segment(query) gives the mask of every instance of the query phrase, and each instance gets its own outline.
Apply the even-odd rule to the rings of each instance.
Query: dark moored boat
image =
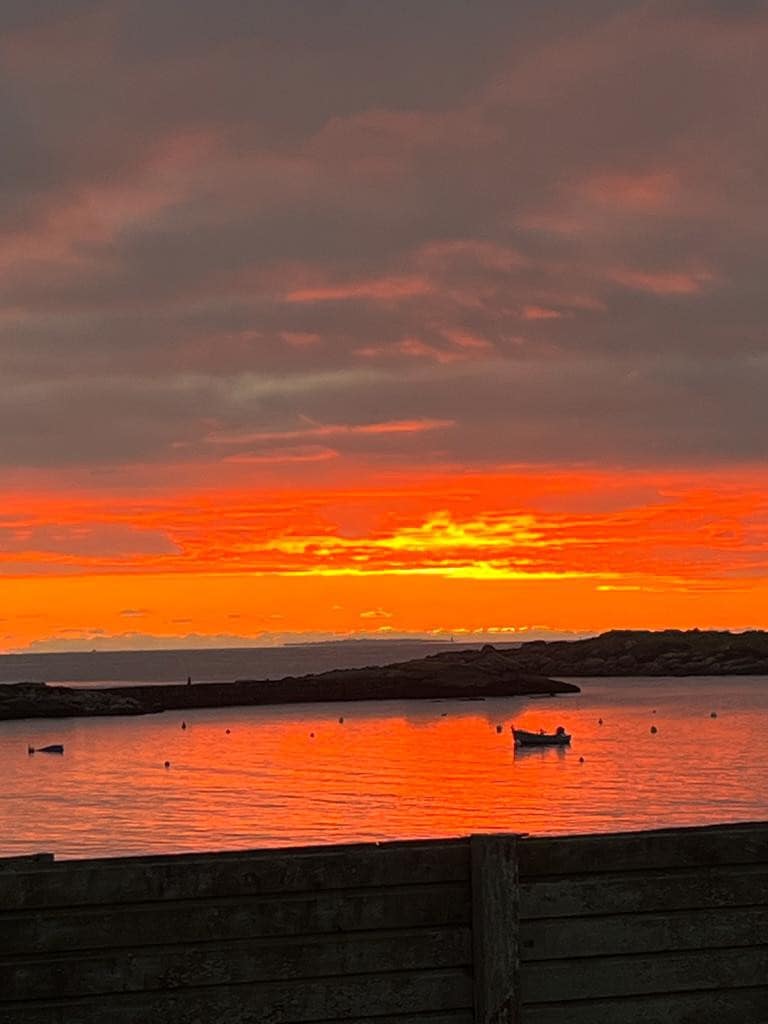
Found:
[[[563,727],[559,725],[554,734],[548,734],[542,731],[536,733],[513,728],[514,741],[516,746],[562,746],[569,745],[571,741],[571,735],[567,733]]]

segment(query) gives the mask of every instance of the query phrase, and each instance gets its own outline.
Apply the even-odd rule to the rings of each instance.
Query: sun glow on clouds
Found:
[[[763,470],[709,474],[576,470],[549,471],[526,468],[502,473],[394,476],[328,488],[202,490],[139,500],[94,493],[68,497],[31,492],[5,496],[0,527],[0,604],[15,611],[0,629],[0,647],[13,648],[45,635],[55,644],[107,635],[134,646],[142,641],[125,637],[126,609],[141,609],[142,635],[204,637],[233,635],[266,643],[303,633],[318,637],[386,631],[387,635],[485,633],[540,624],[557,631],[592,631],[612,627],[681,625],[745,628],[759,622],[768,592],[768,476]]]
[[[257,574],[321,576],[398,574],[509,580],[590,579],[613,586],[684,580],[693,588],[726,581],[743,586],[768,572],[768,498],[753,480],[636,472],[618,476],[586,470],[553,474],[528,470],[521,472],[368,480],[365,487],[312,488],[265,491],[189,492],[186,497],[119,501],[95,494],[65,501],[56,496],[7,496],[0,526],[0,571],[6,575],[26,574],[167,572],[185,574],[240,571]],[[394,421],[387,428],[409,430],[414,424]]]
[[[36,5],[10,0],[0,15],[0,51],[10,83],[0,113],[4,149],[0,324],[0,616],[16,636],[123,634],[126,609],[144,609],[147,635],[230,636],[234,614],[244,635],[301,632],[484,630],[542,621],[560,630],[649,625],[764,625],[768,572],[763,259],[768,237],[764,198],[765,134],[760,132],[768,64],[754,58],[768,43],[768,18],[763,4],[557,4],[543,21],[532,4],[463,4],[424,0],[425,16],[414,20],[407,4],[368,4],[361,18],[348,18],[338,3],[316,18],[313,5],[165,3]]]

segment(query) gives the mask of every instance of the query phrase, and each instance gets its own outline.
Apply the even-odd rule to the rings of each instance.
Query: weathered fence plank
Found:
[[[519,845],[519,876],[525,880],[550,875],[592,874],[596,872],[661,870],[690,867],[700,868],[734,864],[756,864],[768,862],[768,822],[761,822],[626,833],[552,837],[531,837]]]
[[[768,946],[748,948],[691,951],[640,956],[601,957],[530,963],[521,968],[521,983],[522,999],[529,1005],[538,1002],[592,999],[711,989],[747,987],[759,980],[768,978]]]
[[[434,1012],[426,1012],[394,1016],[374,1016],[348,1018],[344,1024],[474,1024],[474,1017],[472,1009],[459,1009]]]
[[[420,1013],[407,1015],[349,1018],[344,1024],[474,1024],[474,1015],[471,1009]]]
[[[405,971],[471,966],[472,954],[470,929],[443,929],[397,930],[384,933],[369,932],[337,937],[249,940],[237,942],[206,942],[188,946],[138,948],[92,955],[82,953],[0,963],[0,1001],[82,996],[113,992],[133,992],[316,977],[371,973],[381,969]]]
[[[522,961],[569,958],[577,955],[581,957],[757,945],[768,944],[768,907],[724,907],[711,910],[694,910],[571,918],[547,919],[520,922],[520,955]]]
[[[518,1016],[517,885],[516,836],[474,835],[470,842],[472,873],[472,923],[474,954],[475,1000],[475,1024],[518,1024]]]
[[[755,906],[768,905],[768,862],[760,865],[660,872],[617,874],[598,874],[520,884],[520,915],[522,919],[579,916],[738,906]]]
[[[382,928],[469,924],[471,917],[470,884],[456,885],[401,886],[383,890],[339,891],[269,897],[265,899],[155,902],[131,906],[58,908],[0,915],[0,952],[23,954],[194,942],[202,938],[208,941],[223,941],[253,937],[303,935]]]
[[[47,869],[0,871],[0,907],[5,910],[124,903],[165,899],[200,899],[260,895],[278,892],[315,892],[325,890],[439,882],[452,882],[469,880],[469,845],[467,840],[445,840],[432,843],[381,844],[335,848],[316,848],[307,852],[280,851],[264,853],[170,857],[146,860],[142,858],[56,863]]]
[[[764,1024],[768,1019],[768,986],[756,985],[749,988],[699,992],[678,993],[621,999],[606,999],[544,1004],[523,1007],[523,1024]]]
[[[318,1021],[344,1020],[369,1016],[374,1007],[378,1015],[412,1014],[422,1011],[465,1010],[472,1006],[473,990],[471,971],[464,969],[421,972],[402,972],[323,979],[193,988],[175,993],[154,992],[131,995],[100,996],[85,1000],[63,1000],[8,1004],[0,1008],[0,1024],[154,1024],[301,1024]]]

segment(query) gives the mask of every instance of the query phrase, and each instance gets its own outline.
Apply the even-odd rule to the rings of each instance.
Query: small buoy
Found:
[[[191,676],[188,676],[187,679],[187,685],[191,685],[192,681]]]
[[[344,717],[342,716],[340,716],[338,720],[339,724],[343,724],[344,722]]]
[[[230,729],[227,729],[225,730],[226,734],[230,734]]]
[[[441,717],[447,717],[448,712],[443,712],[442,714],[441,712]]]
[[[503,730],[503,726],[501,725],[497,725],[496,728],[496,732],[500,734]]]
[[[181,725],[181,729],[184,730],[187,728],[186,722],[184,721],[182,721]]]
[[[652,714],[656,714],[656,709],[653,709],[652,712]]]
[[[598,724],[601,725],[603,724],[603,719],[601,718],[598,719]]]
[[[717,712],[713,711],[710,714],[710,718],[717,718]]]
[[[651,726],[650,729],[650,733],[652,734],[656,734],[657,732],[658,731],[656,726]]]
[[[170,767],[170,761],[166,760],[164,763],[164,766],[166,769]]]
[[[310,738],[314,738],[315,736],[314,732],[312,732],[308,735],[310,735]]]
[[[584,763],[584,759],[585,760],[583,756],[582,755],[579,759],[579,763]]]

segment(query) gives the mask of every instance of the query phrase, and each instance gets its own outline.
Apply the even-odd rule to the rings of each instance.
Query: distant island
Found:
[[[479,649],[447,651],[426,657],[384,666],[342,669],[275,680],[239,680],[227,683],[144,685],[95,689],[49,686],[43,683],[19,683],[0,685],[0,720],[35,718],[147,714],[175,709],[348,701],[409,699],[482,699],[487,697],[535,695],[579,692],[580,687],[519,669],[515,650],[500,650],[487,645]]]

